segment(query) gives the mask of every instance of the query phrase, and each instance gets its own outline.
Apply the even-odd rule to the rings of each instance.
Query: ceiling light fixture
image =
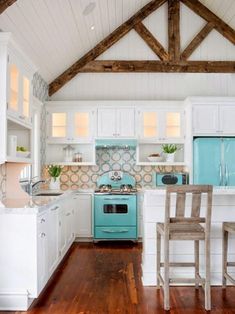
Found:
[[[83,15],[86,16],[90,14],[95,8],[96,7],[96,3],[94,2],[90,2],[85,8],[83,11]]]

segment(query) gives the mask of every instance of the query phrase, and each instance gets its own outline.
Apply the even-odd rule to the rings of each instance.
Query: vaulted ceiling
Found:
[[[116,28],[123,23],[142,7],[150,1],[148,0],[29,0],[18,0],[0,15],[0,30],[13,33],[14,38],[39,69],[40,73],[47,82],[51,82],[59,75]],[[235,0],[201,0],[202,3],[226,22],[235,30]],[[94,10],[87,14],[86,9],[91,2],[96,4]],[[158,29],[162,26],[158,25]]]

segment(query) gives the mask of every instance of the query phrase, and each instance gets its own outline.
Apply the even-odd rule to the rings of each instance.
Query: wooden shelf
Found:
[[[47,165],[51,165],[51,164],[55,165],[68,166],[94,166],[97,164],[94,162],[49,162],[51,163],[47,162]]]
[[[7,156],[7,160],[6,160],[7,162],[22,163],[32,163],[32,159],[31,158],[27,158],[15,157]]]
[[[137,162],[136,165],[145,166],[184,166],[187,164],[184,162]]]

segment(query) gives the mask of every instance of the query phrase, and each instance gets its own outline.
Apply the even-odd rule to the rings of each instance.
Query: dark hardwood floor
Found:
[[[33,314],[92,314],[139,313],[144,314],[159,313],[165,313],[162,307],[162,294],[153,287],[143,287],[141,283],[141,246],[128,243],[115,243],[89,244],[75,243],[72,248],[67,258],[55,274],[54,278],[37,303],[26,313]],[[182,314],[206,313],[203,308],[204,300],[204,295],[202,290],[197,291],[192,287],[171,287],[171,304],[172,308],[170,313],[184,313]],[[219,286],[212,289],[212,309],[211,313],[235,313],[235,287],[230,287],[223,291]],[[17,314],[23,312],[11,312]],[[2,314],[9,312],[0,312]]]

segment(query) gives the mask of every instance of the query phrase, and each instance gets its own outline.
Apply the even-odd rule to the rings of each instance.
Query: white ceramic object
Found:
[[[155,156],[149,156],[147,157],[148,161],[153,162],[162,162],[163,160],[163,159],[160,155],[159,157]]]
[[[169,154],[165,153],[165,161],[168,162],[174,162],[175,158],[175,153],[173,153]]]
[[[51,178],[50,185],[50,189],[53,190],[60,190],[60,178],[58,177],[56,178]]]

